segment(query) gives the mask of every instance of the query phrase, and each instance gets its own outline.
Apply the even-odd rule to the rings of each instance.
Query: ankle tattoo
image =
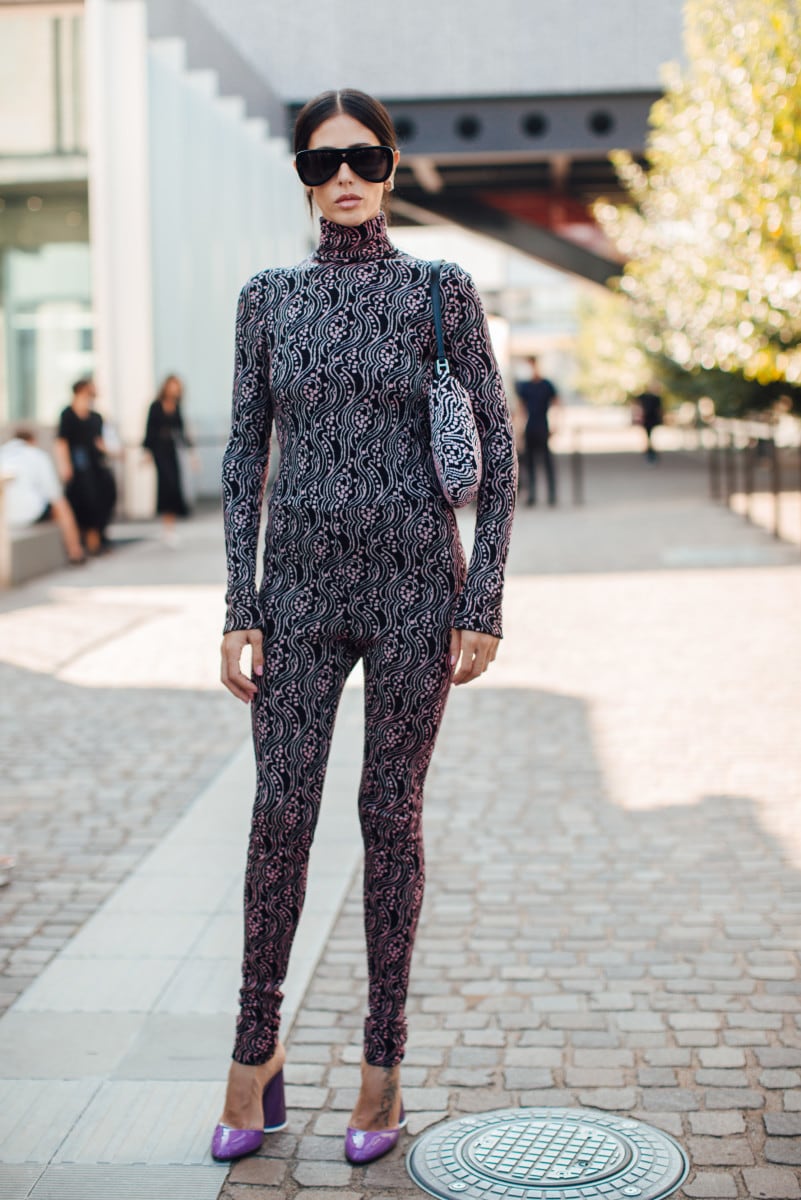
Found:
[[[388,1075],[385,1080],[382,1089],[379,1105],[379,1117],[383,1120],[389,1121],[394,1103],[398,1092],[398,1080],[392,1075]]]

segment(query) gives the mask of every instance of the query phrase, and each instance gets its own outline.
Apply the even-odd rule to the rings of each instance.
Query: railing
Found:
[[[581,445],[581,428],[578,424],[572,428],[572,443],[570,451],[570,474],[572,499],[574,506],[582,506],[585,500],[584,483],[584,457]]]
[[[781,502],[784,496],[792,497],[798,492],[799,524],[801,528],[801,420],[787,415],[776,420],[747,420],[718,418],[704,431],[703,442],[707,449],[710,497],[738,511],[749,520],[769,528],[776,539],[788,536],[788,508]],[[770,497],[771,509],[768,521],[756,519],[755,498]]]

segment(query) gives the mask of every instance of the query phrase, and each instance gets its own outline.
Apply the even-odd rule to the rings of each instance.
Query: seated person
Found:
[[[54,465],[47,453],[35,445],[34,435],[28,429],[16,429],[13,438],[0,448],[0,473],[5,479],[5,503],[6,519],[10,529],[20,529],[51,520],[56,522],[70,562],[77,565],[85,562],[80,536],[72,509],[64,497]]]

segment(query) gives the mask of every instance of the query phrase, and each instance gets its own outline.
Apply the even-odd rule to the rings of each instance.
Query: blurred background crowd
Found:
[[[578,429],[619,430],[639,422],[648,437],[665,422],[692,432],[727,417],[758,417],[792,443],[801,406],[801,76],[801,16],[794,0],[613,0],[582,12],[544,0],[509,0],[488,14],[483,0],[371,7],[367,23],[360,4],[239,0],[6,0],[0,4],[0,427],[4,441],[22,441],[51,456],[81,529],[81,549],[64,533],[70,559],[103,549],[109,519],[160,516],[168,543],[193,496],[215,499],[228,419],[233,313],[240,284],[262,267],[298,261],[316,240],[291,163],[288,136],[297,106],[322,87],[361,86],[389,104],[403,152],[391,217],[395,243],[421,256],[454,258],[471,270],[484,298],[518,427],[521,461],[534,470],[532,411],[519,387],[530,379],[531,357],[562,403],[544,441],[559,450],[575,448]],[[85,444],[97,476],[90,505],[75,452],[76,420],[95,424]],[[62,493],[51,483],[37,520]]]

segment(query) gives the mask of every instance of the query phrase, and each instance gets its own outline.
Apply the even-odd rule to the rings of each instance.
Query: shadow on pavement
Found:
[[[765,1173],[795,1160],[794,1116],[779,1114],[800,1095],[799,966],[796,931],[801,902],[801,878],[762,823],[758,806],[746,796],[682,794],[652,811],[628,811],[609,790],[594,741],[588,707],[576,696],[482,686],[452,699],[433,761],[426,800],[427,888],[409,999],[410,1043],[403,1070],[404,1098],[413,1135],[447,1116],[513,1106],[586,1106],[633,1116],[663,1128],[682,1141],[694,1165],[683,1196],[761,1194]],[[288,1133],[266,1140],[259,1158],[232,1172],[222,1196],[245,1200],[245,1184],[267,1184],[290,1196],[297,1186],[349,1188],[365,1200],[416,1198],[404,1166],[408,1137],[390,1156],[362,1170],[343,1163],[338,1139],[358,1083],[365,981],[360,882],[357,878],[312,981],[290,1042],[288,1070],[327,1090],[293,1108]]]

